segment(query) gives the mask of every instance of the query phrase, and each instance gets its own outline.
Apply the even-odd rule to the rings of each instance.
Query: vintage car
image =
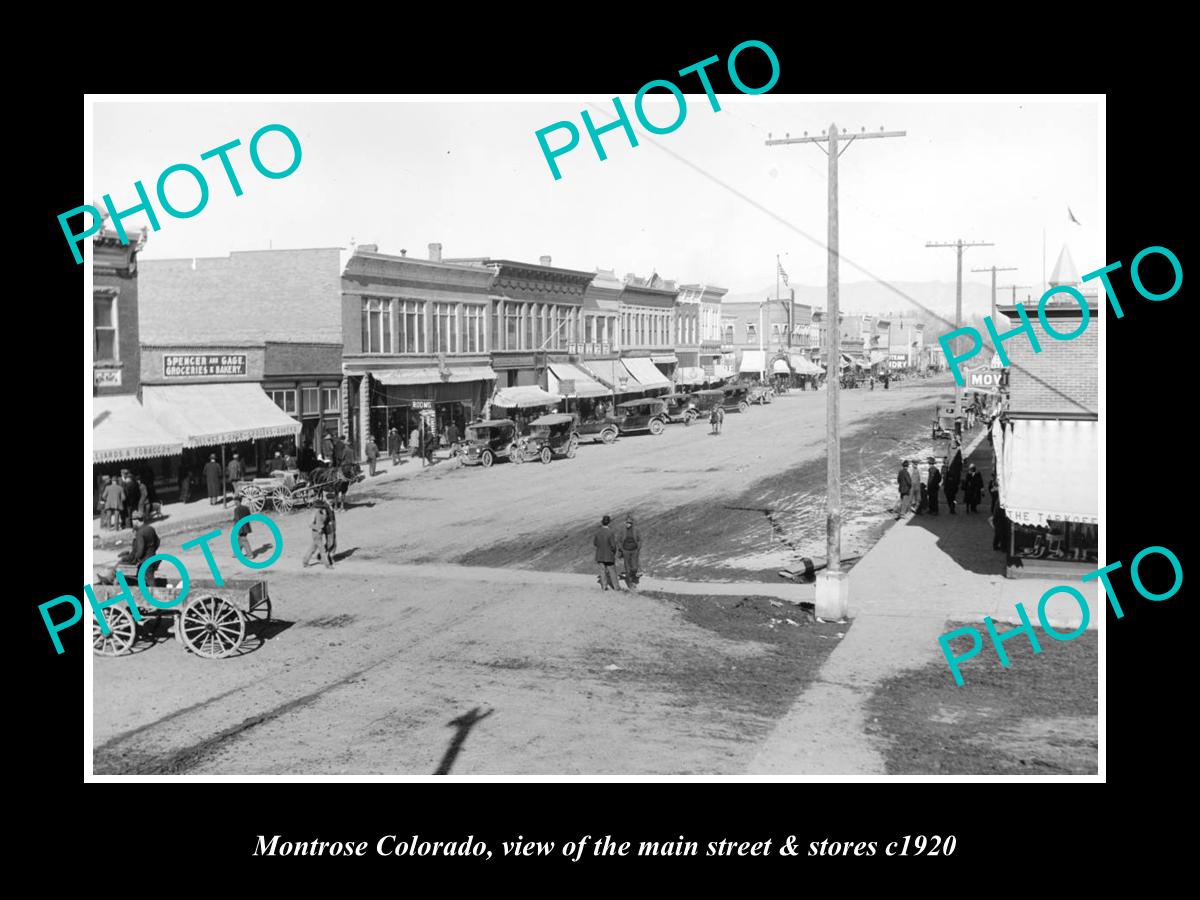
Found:
[[[713,408],[718,405],[724,405],[725,391],[720,388],[697,391],[690,395],[694,411],[697,416],[706,420],[711,413]]]
[[[697,414],[692,393],[673,393],[664,395],[659,398],[666,403],[666,412],[669,422],[676,423],[681,422],[688,426],[697,418]]]
[[[517,448],[517,435],[515,422],[509,419],[476,421],[467,425],[464,437],[456,446],[455,455],[461,465],[480,465],[486,468],[491,466],[496,460],[509,458],[516,460],[514,452]]]
[[[660,398],[645,398],[626,401],[617,405],[616,412],[619,431],[623,434],[649,430],[650,434],[659,435],[664,431],[668,420],[666,403]]]
[[[517,447],[510,457],[512,462],[519,463],[537,458],[544,464],[549,464],[555,456],[574,458],[580,439],[577,430],[577,420],[574,414],[546,414],[529,422],[529,433],[518,441]]]
[[[735,411],[744,412],[750,409],[749,388],[743,385],[728,385],[722,389],[724,395],[722,403],[724,409],[729,412]]]
[[[775,392],[773,385],[754,384],[746,386],[748,391],[747,397],[748,403],[764,405],[772,402]]]
[[[580,421],[577,427],[577,433],[580,439],[587,439],[593,442],[598,441],[609,444],[615,441],[619,433],[618,420],[612,417],[607,416]]]

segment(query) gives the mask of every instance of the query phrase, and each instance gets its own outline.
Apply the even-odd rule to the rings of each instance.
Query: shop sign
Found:
[[[430,400],[412,400],[411,403],[412,408],[418,410],[432,410],[434,407],[434,401]]]
[[[247,368],[247,356],[243,354],[224,355],[220,354],[193,354],[187,355],[163,354],[163,367],[164,377],[194,377],[217,376],[245,376]]]
[[[982,391],[999,392],[1002,370],[983,367],[968,371],[968,381],[967,385],[970,389]]]
[[[558,393],[562,395],[572,395],[576,393],[576,384],[574,379],[560,379],[559,382]]]
[[[94,386],[99,387],[118,386],[122,386],[122,370],[118,368],[113,369],[94,369]]]

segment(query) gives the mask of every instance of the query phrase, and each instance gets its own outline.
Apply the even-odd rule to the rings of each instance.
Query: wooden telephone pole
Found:
[[[967,242],[960,239],[952,243],[942,243],[926,242],[926,248],[955,248],[957,252],[956,306],[955,329],[961,328],[962,322],[962,255],[964,249],[976,246],[995,246],[990,242]],[[956,423],[962,416],[962,389],[955,380],[955,415]],[[952,347],[957,352],[957,336],[951,343]]]
[[[827,392],[827,568],[817,576],[815,611],[820,618],[840,620],[846,617],[849,607],[849,585],[841,566],[842,557],[841,546],[842,500],[841,495],[839,413],[840,343],[838,262],[839,258],[838,199],[838,158],[857,139],[900,137],[907,136],[905,131],[885,132],[882,127],[878,132],[867,133],[864,128],[857,135],[838,130],[835,123],[819,136],[808,136],[807,132],[800,138],[773,139],[768,135],[767,146],[807,143],[815,144],[828,156],[827,315],[828,326]]]
[[[996,273],[1000,271],[1016,271],[1018,267],[1004,267],[992,265],[994,266],[984,268],[972,269],[972,272],[978,273],[985,272],[991,272],[991,315],[994,323],[996,319],[997,309],[997,294]]]

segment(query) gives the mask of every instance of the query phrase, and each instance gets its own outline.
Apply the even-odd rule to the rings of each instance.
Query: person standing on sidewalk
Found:
[[[205,478],[210,505],[214,505],[223,499],[222,469],[216,458],[216,454],[210,454],[209,461],[204,465],[203,473]]]
[[[941,474],[933,457],[928,458],[929,467],[928,484],[927,489],[929,513],[935,516],[939,514],[939,510],[938,505],[939,501],[938,496],[942,478]]]
[[[975,464],[970,464],[964,487],[964,497],[967,513],[978,512],[978,506],[982,497],[983,483],[982,475],[976,469]]]
[[[236,482],[243,480],[245,473],[245,468],[237,452],[234,452],[227,466],[226,470],[227,480],[231,489],[236,493]]]
[[[904,459],[899,470],[897,479],[900,498],[895,513],[895,519],[899,520],[903,514],[912,504],[912,478],[909,468],[909,461]]]
[[[913,479],[912,501],[911,508],[914,514],[920,515],[927,502],[925,485],[928,475],[928,469],[922,465],[918,459],[912,459],[910,469]]]
[[[376,473],[376,467],[377,459],[379,454],[377,445],[374,436],[370,436],[366,444],[365,452],[369,467],[369,475],[373,477]]]
[[[302,562],[302,567],[308,567],[314,553],[319,561],[323,561],[328,569],[333,567],[327,547],[326,534],[329,512],[323,500],[314,505],[313,517],[310,526],[312,541],[311,545]]]
[[[114,477],[104,487],[103,498],[102,526],[112,530],[118,530],[125,502],[124,490],[118,479]]]
[[[251,525],[248,521],[238,532],[237,537],[238,547],[246,558],[253,559],[255,555],[250,543],[248,535],[251,530]],[[252,513],[239,496],[233,512],[233,520],[235,524]]]
[[[625,521],[625,526],[620,538],[619,547],[624,563],[626,586],[631,589],[636,589],[639,581],[639,563],[641,543],[640,533],[635,526],[632,514],[628,514]]]
[[[393,468],[397,467],[400,463],[400,456],[402,440],[398,431],[394,426],[389,429],[387,437],[387,449]]]
[[[601,524],[594,533],[593,542],[595,549],[595,559],[599,569],[598,579],[603,590],[608,590],[610,585],[613,590],[620,590],[615,571],[615,563],[617,547],[617,542],[609,526],[611,522],[610,516],[604,514]]]
[[[952,458],[948,461],[942,474],[944,489],[950,514],[956,514],[956,502],[961,482],[962,470],[962,462],[961,451],[954,449]]]

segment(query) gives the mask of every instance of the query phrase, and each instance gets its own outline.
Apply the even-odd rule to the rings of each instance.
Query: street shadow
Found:
[[[486,712],[480,713],[480,707],[476,707],[467,713],[447,723],[447,727],[453,727],[457,729],[438,767],[433,774],[438,775],[448,775],[461,750],[467,736],[474,725],[491,715],[495,711],[489,708]]]
[[[361,548],[355,547],[350,548],[350,549],[338,552],[331,557],[334,562],[338,562],[348,558]]]
[[[246,634],[241,647],[236,655],[240,656],[255,652],[268,642],[295,625],[292,621],[273,618],[267,621],[247,622]]]

